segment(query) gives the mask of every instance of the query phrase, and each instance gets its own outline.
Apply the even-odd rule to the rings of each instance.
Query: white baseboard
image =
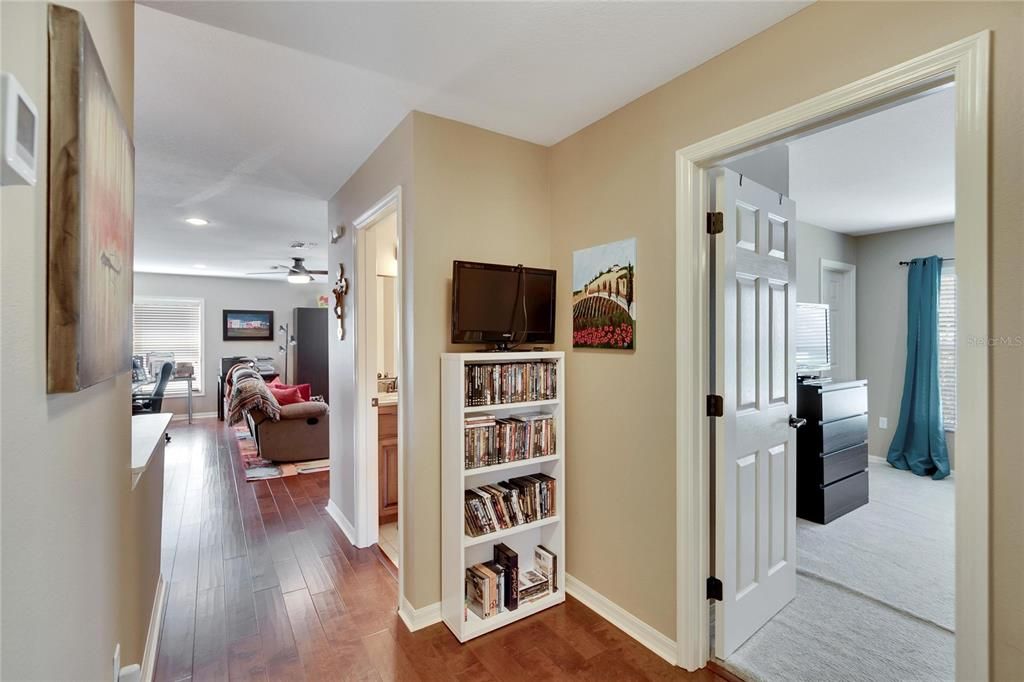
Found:
[[[193,413],[193,420],[202,419],[215,418],[218,412],[212,411],[210,412]],[[187,421],[187,412],[182,414],[176,414],[171,418],[173,422]]]
[[[355,541],[356,535],[354,528],[344,515],[338,506],[333,501],[329,499],[325,508],[328,514],[334,521],[342,531],[350,543],[354,546],[358,546]]]
[[[442,619],[440,602],[433,603],[419,609],[415,609],[403,596],[400,601],[399,615],[408,629],[412,632],[440,622]]]
[[[158,579],[150,620],[148,627],[141,667],[140,682],[152,682],[157,658],[158,646],[166,600],[168,585],[161,573]]]
[[[644,646],[671,664],[676,666],[677,656],[677,643],[660,632],[571,575],[566,574],[566,592]]]

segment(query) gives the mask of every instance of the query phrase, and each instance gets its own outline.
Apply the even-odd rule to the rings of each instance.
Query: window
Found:
[[[191,362],[194,367],[193,395],[203,395],[203,300],[137,296],[134,301],[133,312],[133,355],[144,355],[154,352],[173,352],[175,362]],[[183,397],[187,395],[187,382],[175,381],[168,384],[165,397]]]
[[[957,422],[956,387],[957,376],[956,353],[957,328],[956,281],[955,269],[952,265],[944,263],[940,278],[938,315],[939,353],[939,379],[944,428],[949,431],[955,431]]]

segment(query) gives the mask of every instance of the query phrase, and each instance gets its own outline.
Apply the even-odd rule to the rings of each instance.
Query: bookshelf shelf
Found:
[[[560,401],[559,399],[529,401],[510,403],[469,406],[464,408],[465,414],[478,413],[503,412],[526,409],[533,409],[546,406],[558,405]]]
[[[560,456],[556,454],[527,459],[474,468],[464,469],[464,477],[468,478],[480,476],[493,473],[502,472],[529,467],[538,464],[542,464],[552,462],[559,460]]]
[[[442,356],[442,619],[459,641],[465,642],[565,601],[565,461],[564,424],[565,368],[563,352],[513,352],[509,353],[449,353]],[[540,544],[557,556],[557,591],[520,605],[518,609],[503,611],[483,619],[466,607],[466,569],[474,565],[491,559],[494,545],[504,543],[518,555],[520,573],[534,568],[534,548]],[[543,473],[555,480],[554,516],[475,537],[466,535],[465,507],[466,489],[490,485],[516,477]],[[465,468],[466,418],[491,413],[501,418],[514,417],[520,412],[542,412],[552,415],[554,430],[554,454],[470,469]],[[467,367],[473,365],[528,363],[545,362],[556,365],[555,399],[472,406],[465,406]]]
[[[552,524],[561,522],[560,516],[556,515],[528,523],[515,526],[505,529],[479,536],[475,536],[463,535],[463,547],[469,547],[486,543],[496,543],[510,536],[525,532]]]

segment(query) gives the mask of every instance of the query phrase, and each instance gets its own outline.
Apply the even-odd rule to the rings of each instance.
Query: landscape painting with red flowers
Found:
[[[632,350],[635,346],[635,284],[636,238],[623,240],[573,252],[573,348],[599,348]]]

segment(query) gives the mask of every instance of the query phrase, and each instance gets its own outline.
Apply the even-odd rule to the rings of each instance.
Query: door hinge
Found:
[[[706,594],[706,598],[715,600],[722,601],[723,597],[723,585],[720,579],[713,576],[707,577]]]
[[[720,417],[724,416],[724,403],[722,395],[710,394],[705,397],[707,398],[706,411],[708,417]]]
[[[721,212],[707,212],[707,233],[713,235],[724,232],[724,214]]]

